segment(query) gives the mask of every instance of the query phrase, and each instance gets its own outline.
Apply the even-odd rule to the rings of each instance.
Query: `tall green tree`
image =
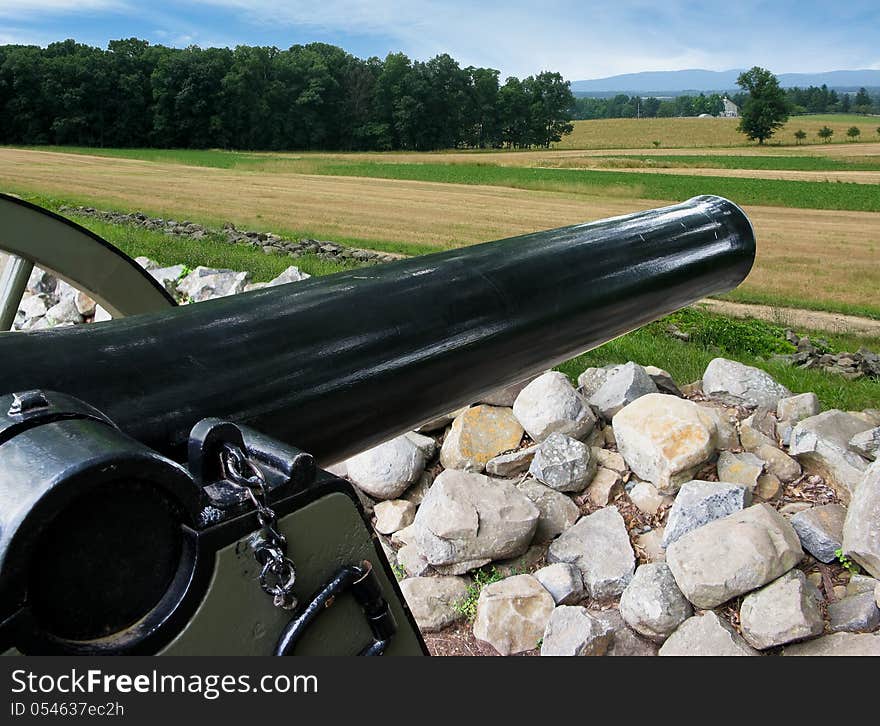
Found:
[[[738,76],[737,83],[749,95],[742,109],[738,130],[743,133],[750,139],[762,144],[768,139],[789,119],[789,106],[785,93],[780,87],[777,78],[768,70],[756,66]]]

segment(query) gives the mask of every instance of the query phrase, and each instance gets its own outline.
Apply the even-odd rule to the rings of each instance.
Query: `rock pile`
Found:
[[[844,352],[833,354],[826,351],[828,346],[827,341],[821,340],[812,341],[808,336],[801,337],[790,330],[786,330],[786,339],[798,348],[796,353],[774,356],[774,358],[802,368],[822,368],[830,372],[839,374],[850,380],[855,380],[865,376],[880,378],[880,355],[863,347],[854,353]]]
[[[186,220],[181,221],[147,216],[141,212],[125,213],[97,209],[86,206],[61,206],[59,212],[100,219],[115,224],[134,225],[166,234],[198,240],[209,238],[227,242],[231,244],[244,244],[261,248],[265,254],[284,254],[294,257],[313,255],[323,259],[349,260],[367,264],[375,264],[398,259],[397,255],[350,247],[337,243],[306,238],[295,240],[286,239],[269,232],[238,230],[232,223],[225,223],[219,230]]]

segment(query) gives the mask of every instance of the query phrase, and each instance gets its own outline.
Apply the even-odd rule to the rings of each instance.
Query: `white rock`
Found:
[[[614,633],[611,627],[591,615],[585,607],[561,605],[554,610],[544,632],[541,647],[541,656],[604,656],[613,641]]]
[[[674,501],[673,497],[661,494],[654,485],[649,482],[638,480],[628,491],[628,496],[632,503],[641,511],[646,514],[652,515],[656,515],[662,507],[671,505]]]
[[[266,286],[271,287],[277,286],[294,282],[299,282],[310,278],[312,276],[302,271],[297,266],[290,266],[269,282]]]
[[[78,324],[84,321],[77,308],[74,295],[62,297],[59,302],[47,310],[45,317],[47,321],[50,325],[71,324]]]
[[[438,632],[462,618],[462,614],[458,606],[468,596],[468,587],[466,581],[459,577],[413,577],[402,580],[399,584],[402,593],[420,629],[424,632]]]
[[[791,396],[791,392],[773,379],[770,375],[760,369],[748,366],[738,362],[722,358],[716,358],[709,363],[703,375],[702,382],[703,391],[708,397],[731,402],[757,406],[776,407],[781,399]]]
[[[108,321],[112,319],[112,316],[100,305],[96,305],[96,308],[93,320],[93,323],[96,323]]]
[[[623,518],[615,506],[608,506],[584,517],[551,544],[548,554],[548,562],[563,562],[573,564],[581,570],[587,592],[594,599],[608,599],[618,596],[631,580],[635,566],[635,557]]]
[[[857,562],[874,577],[880,579],[880,461],[875,461],[868,469],[848,508],[843,531],[843,549],[846,555]]]
[[[852,437],[849,443],[851,449],[865,458],[872,461],[876,459],[880,448],[880,427],[876,427],[860,433]]]
[[[404,500],[389,500],[377,503],[374,508],[376,519],[375,529],[382,534],[392,534],[412,524],[416,511],[416,507],[412,502]]]
[[[679,625],[693,614],[692,606],[680,591],[668,566],[663,563],[652,563],[640,566],[635,572],[632,580],[622,594],[619,607],[620,614],[629,626],[642,635],[656,642],[662,642],[677,629]]]
[[[542,568],[533,573],[535,578],[544,586],[554,599],[557,605],[572,605],[582,600],[585,596],[581,571],[573,565],[566,563],[553,563]]]
[[[543,374],[530,383],[520,392],[513,406],[513,413],[534,441],[541,442],[554,432],[558,432],[580,439],[584,438],[594,429],[596,418],[585,398],[577,392],[563,372],[551,371]]]
[[[539,446],[529,467],[529,473],[539,481],[555,490],[565,492],[580,492],[590,483],[596,473],[597,465],[589,447],[580,441],[555,431],[549,435]]]
[[[679,587],[688,599],[699,608],[711,608],[772,581],[796,565],[803,557],[800,541],[790,523],[767,504],[752,506],[723,518],[711,522],[689,532],[672,543],[667,549],[666,558]]]
[[[506,454],[502,454],[493,458],[487,462],[486,467],[487,474],[500,477],[507,477],[524,472],[528,469],[538,449],[538,445],[529,446]]]
[[[242,293],[245,287],[250,281],[250,273],[223,269],[217,269],[198,266],[177,283],[177,292],[195,302]]]
[[[371,496],[381,499],[396,499],[411,485],[418,480],[425,468],[425,460],[420,450],[405,436],[400,436],[347,459],[346,464],[349,477],[354,484]]]
[[[527,478],[516,485],[518,490],[527,496],[539,509],[540,514],[534,536],[534,542],[549,542],[573,525],[580,516],[580,511],[577,505],[569,497],[542,484],[531,478]]]
[[[552,595],[532,576],[523,574],[511,577],[485,586],[480,593],[477,605],[477,613],[472,632],[476,638],[489,644],[502,655],[509,655],[534,649],[538,646],[555,606]]]
[[[610,373],[601,386],[588,398],[590,405],[597,409],[606,420],[610,420],[613,416],[625,406],[643,395],[658,392],[657,386],[642,366],[632,362],[628,362]]]
[[[612,470],[623,476],[629,470],[622,456],[617,452],[597,447],[592,447],[591,452],[596,459],[598,465]],[[607,430],[612,427],[606,427]]]
[[[44,316],[52,304],[49,296],[44,293],[38,293],[36,294],[30,294],[23,296],[17,312],[22,313],[26,321]]]
[[[849,441],[857,434],[871,428],[870,424],[856,417],[838,410],[833,409],[798,422],[792,432],[789,453],[804,465],[819,471],[829,482],[836,486],[840,495],[845,499],[851,497],[864,475],[868,462],[849,448]]]
[[[419,548],[432,565],[445,565],[482,560],[495,560],[518,556],[526,551],[535,533],[541,513],[531,500],[509,482],[471,473],[448,469],[439,475],[429,490],[417,512],[414,523],[416,540]]]
[[[819,414],[821,410],[819,400],[815,393],[809,392],[781,399],[778,403],[776,408],[777,418],[781,421],[789,421],[793,423],[797,423],[802,420]]]
[[[436,451],[437,443],[434,438],[420,434],[416,432],[409,432],[404,435],[421,451],[426,461],[430,461]]]
[[[752,649],[730,624],[720,618],[712,610],[695,615],[682,623],[674,633],[668,638],[659,651],[659,656],[752,656],[759,655],[758,651]]]
[[[418,577],[424,575],[430,569],[430,565],[416,545],[408,544],[400,548],[395,555],[398,563],[410,577]]]
[[[761,650],[819,635],[824,631],[824,621],[819,606],[820,595],[814,586],[807,582],[806,578],[801,570],[792,570],[767,585],[747,595],[743,600],[740,611],[740,619],[744,638],[754,647]]]
[[[651,482],[663,493],[675,493],[682,482],[689,480],[695,471],[714,454],[716,445],[716,424],[712,417],[702,408],[691,401],[664,394],[648,394],[628,405],[614,417],[614,428],[619,450],[631,470],[640,478]]]
[[[693,479],[682,486],[670,510],[664,533],[663,546],[667,548],[674,542],[686,534],[708,523],[725,517],[742,510],[751,503],[751,495],[748,489],[742,485],[724,482],[712,482]]]

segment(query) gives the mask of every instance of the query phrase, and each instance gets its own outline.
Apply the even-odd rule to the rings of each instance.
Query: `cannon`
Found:
[[[427,255],[177,308],[149,281],[139,283],[139,303],[127,306],[90,289],[119,316],[110,322],[62,329],[0,335],[0,651],[32,653],[419,654],[425,647],[352,486],[322,468],[474,401],[489,391],[527,378],[708,295],[736,288],[752,267],[755,251],[753,228],[740,208],[726,199],[704,195],[674,206]],[[19,232],[43,212],[7,197],[0,202],[14,208]],[[114,252],[113,266],[135,277],[134,265]],[[33,260],[64,275],[47,252]],[[46,214],[48,227],[73,224]],[[92,263],[82,273],[102,279]]]

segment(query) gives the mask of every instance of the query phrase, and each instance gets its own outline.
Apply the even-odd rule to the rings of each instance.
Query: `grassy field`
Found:
[[[671,148],[746,146],[753,144],[736,130],[738,119],[716,119],[682,118],[659,119],[605,119],[574,122],[574,131],[554,146],[560,149],[604,149],[653,147],[657,141],[660,147]],[[861,141],[879,140],[880,116],[838,115],[816,115],[791,117],[784,127],[777,132],[769,144],[795,144],[794,132],[800,128],[807,133],[806,144],[822,144],[816,133],[826,125],[834,130],[833,143],[847,143],[846,130],[854,125],[861,129]]]
[[[666,168],[703,169],[707,168],[746,170],[813,171],[847,172],[852,171],[880,171],[880,159],[872,159],[868,157],[832,157],[812,155],[808,156],[729,155],[694,154],[660,155],[628,154],[590,157],[598,167],[605,166],[609,168]]]

